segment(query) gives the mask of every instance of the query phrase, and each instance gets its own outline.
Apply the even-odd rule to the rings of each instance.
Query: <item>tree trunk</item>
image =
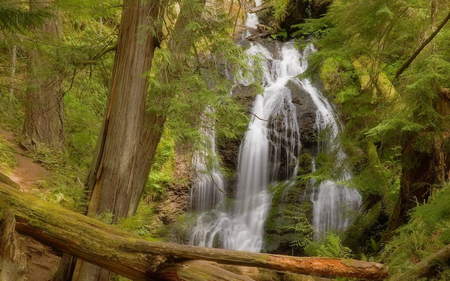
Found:
[[[9,103],[11,106],[14,96],[15,78],[16,69],[17,57],[17,45],[15,45],[12,47],[12,51],[11,66],[10,77],[11,81],[10,82],[9,95],[10,95],[9,99]]]
[[[403,143],[402,156],[402,174],[400,184],[400,193],[393,214],[390,219],[388,227],[382,238],[382,242],[387,242],[394,234],[396,229],[407,222],[410,218],[409,213],[418,203],[422,204],[427,201],[428,197],[432,194],[433,190],[440,188],[448,177],[449,159],[444,153],[439,145],[435,145],[430,152],[419,152],[414,148],[415,140],[413,136]]]
[[[5,281],[19,281],[26,280],[27,266],[27,261],[25,257],[22,253],[21,245],[16,237],[15,230],[15,218],[13,213],[10,209],[4,208],[0,214],[0,280]]]
[[[65,252],[134,280],[157,280],[157,273],[167,265],[166,261],[179,262],[187,260],[206,260],[226,264],[249,266],[285,271],[323,275],[344,276],[374,279],[385,278],[388,274],[388,268],[382,264],[348,259],[339,259],[304,257],[295,257],[200,247],[148,241],[92,218],[62,208],[0,183],[0,205],[4,211],[7,207],[14,212],[17,221],[16,226],[17,232],[30,236],[58,250]]]
[[[33,43],[33,47],[28,53],[28,81],[27,96],[25,100],[25,118],[23,128],[22,144],[27,147],[39,147],[40,144],[44,144],[56,150],[62,150],[64,146],[63,106],[62,79],[59,74],[55,63],[48,62],[55,58],[46,57],[44,49],[55,48],[58,43],[60,35],[60,24],[59,15],[56,13],[54,18],[46,20],[42,29],[36,30],[36,33],[42,33],[44,37],[39,39],[49,43],[45,45],[37,42]],[[34,11],[48,7],[51,2],[43,2],[34,0],[30,0],[30,10]]]
[[[105,118],[94,158],[86,184],[90,198],[87,214],[100,214],[106,212],[113,213],[113,223],[120,217],[126,217],[134,214],[142,195],[161,134],[165,118],[152,114],[146,114],[146,99],[148,87],[148,78],[143,74],[151,68],[156,42],[154,37],[149,33],[144,35],[141,30],[142,26],[153,26],[151,19],[158,19],[159,3],[155,1],[125,0],[123,9],[116,54],[114,62],[113,75]],[[79,260],[75,267],[72,280],[109,280],[110,272]],[[63,261],[67,263],[68,256]]]

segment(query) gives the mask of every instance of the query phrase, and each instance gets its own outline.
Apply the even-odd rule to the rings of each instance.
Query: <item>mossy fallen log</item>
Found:
[[[0,182],[0,208],[13,210],[16,220],[16,231],[34,238],[60,251],[68,253],[81,259],[117,273],[125,277],[135,280],[160,280],[154,277],[168,265],[167,261],[174,263],[190,260],[206,260],[226,264],[249,266],[300,273],[305,273],[319,276],[324,275],[352,277],[371,279],[380,279],[388,276],[388,267],[382,264],[348,259],[337,259],[306,257],[297,257],[198,247],[168,243],[149,241],[94,219],[65,209],[30,195],[21,192]]]
[[[248,276],[243,276],[218,267],[214,265],[204,261],[196,260],[187,261],[175,264],[174,265],[163,269],[156,273],[158,280],[171,281],[188,281],[192,280],[199,281],[256,281]]]
[[[17,189],[21,188],[20,187],[20,185],[12,180],[7,176],[4,174],[0,172],[0,182],[4,183],[8,185]]]

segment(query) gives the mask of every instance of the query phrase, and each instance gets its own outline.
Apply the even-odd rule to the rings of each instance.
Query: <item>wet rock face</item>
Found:
[[[289,6],[288,10],[288,14],[285,19],[283,23],[281,24],[282,28],[290,28],[291,25],[296,24],[303,22],[308,18],[318,18],[327,12],[328,8],[332,2],[332,0],[291,0]]]
[[[316,116],[316,108],[309,94],[301,87],[291,81],[289,81],[286,86],[291,92],[292,102],[296,105],[297,117],[300,133],[300,137],[302,145],[302,150],[304,150],[310,154],[316,154],[317,143],[316,141],[317,133],[314,127]]]
[[[276,23],[273,14],[274,7],[271,7],[266,4],[264,4],[258,8],[258,7],[253,8],[257,15],[261,24],[268,26],[279,26],[280,29],[285,29],[290,33],[293,25],[305,22],[305,19],[312,18],[319,18],[324,15],[327,11],[333,0],[290,0],[286,10],[286,14],[282,22]]]
[[[314,128],[316,113],[316,108],[309,94],[297,83],[290,81],[285,85],[291,93],[292,102],[295,106],[296,115],[300,134],[301,150],[311,155],[315,155],[317,150],[317,144],[316,140],[317,134]],[[222,164],[225,169],[230,172],[227,181],[228,196],[234,196],[237,181],[236,174],[238,162],[239,149],[242,139],[234,140],[220,139],[217,145],[219,153],[222,159]],[[250,115],[253,102],[258,89],[254,85],[247,86],[239,85],[233,91],[233,95],[236,100],[247,109],[247,113]],[[282,160],[281,162],[272,164],[271,181],[279,181],[287,179],[292,173],[294,167],[286,161]],[[270,51],[276,54],[277,42],[264,40],[257,41]],[[278,148],[280,155],[280,159],[287,159],[287,151],[291,150],[287,140]],[[276,128],[279,130],[283,127],[279,118],[271,117],[269,126],[269,130]],[[269,136],[272,144],[277,142],[275,140],[278,132],[272,131]],[[295,155],[299,155],[300,151],[296,147],[294,150]],[[271,156],[274,153],[270,152]]]
[[[317,134],[314,127],[316,115],[316,108],[309,94],[304,90],[302,86],[289,80],[286,86],[291,91],[291,98],[292,102],[295,106],[295,108],[289,108],[286,101],[285,109],[291,114],[295,112],[300,135],[301,151],[299,151],[299,146],[292,147],[292,143],[289,143],[291,138],[295,137],[295,132],[288,130],[286,135],[288,138],[277,142],[277,138],[280,138],[280,134],[284,129],[283,121],[276,117],[271,117],[269,128],[270,132],[271,148],[270,155],[273,156],[274,154],[272,150],[277,149],[279,154],[280,154],[276,163],[271,159],[272,164],[271,173],[271,181],[280,181],[285,180],[291,177],[295,168],[293,163],[288,163],[288,152],[298,156],[302,151],[314,155],[317,150],[317,144],[316,140]],[[281,143],[281,147],[275,147],[274,143]]]
[[[291,243],[299,238],[297,233],[293,229],[284,226],[290,226],[299,222],[295,219],[295,214],[300,212],[304,213],[307,217],[311,217],[312,207],[309,198],[309,191],[307,182],[297,181],[293,186],[285,183],[281,183],[271,187],[273,191],[272,205],[265,223],[263,242],[264,240],[263,252],[268,252],[277,254],[292,255],[303,255],[302,247],[293,247]],[[299,158],[299,168],[298,175],[303,175],[311,172],[311,156],[305,152]]]

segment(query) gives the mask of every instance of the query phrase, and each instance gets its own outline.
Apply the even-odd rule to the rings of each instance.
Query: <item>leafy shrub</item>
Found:
[[[321,239],[319,241],[315,241],[308,244],[305,248],[305,252],[310,256],[328,257],[339,258],[350,258],[352,254],[351,250],[349,248],[342,245],[340,237],[331,233],[329,233]]]

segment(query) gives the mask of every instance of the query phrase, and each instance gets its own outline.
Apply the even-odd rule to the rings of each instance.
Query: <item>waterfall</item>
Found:
[[[195,188],[191,190],[191,200],[190,205],[191,209],[195,209],[201,212],[205,212],[216,206],[225,199],[225,185],[224,178],[219,169],[216,157],[215,138],[215,131],[206,129],[202,130],[202,134],[207,140],[208,147],[207,152],[197,151],[193,159],[194,164],[197,175],[194,184]],[[214,161],[209,169],[207,163],[208,161],[208,153],[212,153],[212,158]]]
[[[298,155],[300,151],[300,135],[298,126],[295,106],[292,102],[290,90],[284,85],[290,80],[298,80],[294,77],[301,73],[300,56],[293,43],[286,43],[279,47],[275,56],[263,46],[255,43],[245,52],[252,56],[259,56],[262,64],[263,75],[261,83],[264,87],[264,93],[256,96],[252,108],[252,118],[239,149],[237,193],[231,208],[225,210],[222,203],[210,212],[200,215],[191,240],[191,244],[203,246],[219,246],[223,248],[259,252],[262,247],[262,240],[264,223],[271,205],[271,195],[268,189],[269,183],[280,180],[286,180],[296,175],[298,168]],[[280,162],[284,164],[287,177],[279,179]],[[239,83],[247,85],[252,81],[241,81]],[[253,76],[250,80],[257,79]]]
[[[313,203],[313,225],[315,232],[314,238],[317,240],[331,230],[344,230],[350,225],[353,215],[359,208],[362,202],[361,196],[356,189],[350,189],[343,185],[338,184],[330,180],[323,180],[310,196]],[[337,165],[345,165],[344,161],[347,156],[337,145],[336,140],[338,136],[341,126],[333,111],[333,109],[329,103],[318,89],[314,87],[308,79],[303,79],[301,82],[304,88],[310,95],[317,109],[316,116],[315,128],[319,135],[327,129],[327,141],[318,141],[318,153],[326,151],[337,151]],[[312,44],[308,44],[304,51],[303,59],[316,50]],[[341,180],[345,181],[352,178],[350,170],[345,168]],[[302,64],[305,70],[307,67],[307,62],[305,58]],[[315,171],[315,160],[312,164],[313,171]]]
[[[268,189],[271,183],[287,181],[288,187],[293,185],[298,171],[298,157],[301,151],[300,134],[295,106],[292,101],[291,91],[286,85],[290,82],[295,86],[306,90],[317,108],[315,125],[317,131],[331,130],[330,140],[321,144],[321,149],[335,149],[334,144],[339,132],[340,126],[329,103],[307,78],[301,81],[296,77],[307,68],[306,56],[313,51],[312,44],[308,46],[303,54],[296,49],[293,42],[274,44],[276,48],[269,49],[258,43],[251,43],[246,52],[249,56],[257,59],[250,59],[248,63],[251,68],[258,66],[262,69],[262,77],[236,77],[237,84],[247,86],[258,79],[264,91],[256,96],[251,109],[251,119],[239,149],[236,197],[227,201],[223,193],[217,189],[224,190],[223,176],[215,170],[208,174],[202,174],[198,179],[192,192],[192,203],[200,213],[190,241],[192,245],[259,252],[263,246],[263,236],[264,224],[271,206],[272,196]],[[331,229],[345,229],[350,221],[346,211],[355,210],[361,203],[361,197],[357,191],[336,184],[331,181],[323,181],[311,196],[314,206],[313,223],[317,233],[322,234]],[[255,27],[259,19],[254,15],[249,15],[246,24],[250,27]],[[196,162],[197,169],[205,169],[204,162]],[[339,150],[339,159],[345,159],[345,154]],[[214,140],[214,133],[208,133],[212,144]],[[351,174],[344,175],[344,179],[349,179]]]

